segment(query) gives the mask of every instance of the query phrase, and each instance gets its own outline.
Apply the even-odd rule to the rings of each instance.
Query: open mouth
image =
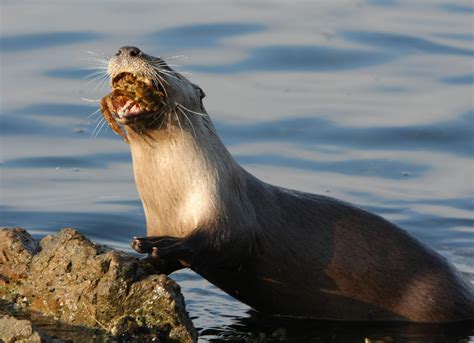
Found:
[[[105,98],[108,109],[114,116],[117,121],[122,124],[128,124],[158,112],[165,104],[165,99],[166,95],[164,90],[159,84],[155,84],[152,80],[126,72],[123,72],[112,78],[112,92],[108,95]]]

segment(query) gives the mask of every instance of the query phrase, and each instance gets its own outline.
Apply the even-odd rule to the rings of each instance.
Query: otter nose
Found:
[[[116,54],[116,56],[119,56],[134,57],[140,54],[142,52],[137,47],[129,46],[123,46],[125,47],[121,47]]]

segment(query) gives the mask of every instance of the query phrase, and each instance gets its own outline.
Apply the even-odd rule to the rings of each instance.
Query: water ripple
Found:
[[[446,151],[456,155],[474,156],[474,133],[471,126],[474,121],[474,109],[451,120],[426,125],[379,127],[374,128],[370,127],[363,128],[342,126],[328,120],[320,118],[294,118],[262,123],[237,125],[220,122],[215,123],[217,128],[226,143],[230,145],[243,141],[285,141],[309,144],[313,147],[318,144],[355,147],[367,149]]]
[[[0,36],[0,42],[1,52],[7,53],[54,47],[74,44],[96,40],[105,36],[104,35],[96,32],[52,32],[48,33],[39,33],[21,34],[4,36]]]
[[[459,75],[448,77],[447,77],[440,79],[440,81],[446,84],[463,85],[470,85],[474,84],[474,72],[470,74],[463,75]]]
[[[56,233],[60,228],[67,227],[74,227],[94,241],[105,242],[103,241],[122,243],[128,244],[133,236],[139,236],[144,234],[145,222],[142,213],[137,213],[136,209],[125,211],[110,213],[76,212],[46,211],[31,211],[17,210],[5,206],[1,206],[2,216],[0,225],[6,227],[24,227],[30,230],[42,229],[42,236],[49,233]]]
[[[3,163],[3,168],[54,168],[58,167],[65,168],[81,168],[104,169],[108,168],[110,164],[119,162],[126,163],[132,163],[130,153],[126,152],[122,153],[116,152],[118,153],[104,153],[76,156],[40,156],[17,158],[5,160]]]
[[[256,48],[250,51],[248,57],[243,60],[233,64],[215,65],[192,65],[187,67],[194,71],[210,73],[235,73],[249,71],[271,71],[275,72],[296,71],[341,71],[349,69],[361,68],[388,62],[394,57],[387,54],[371,51],[349,49],[335,48],[327,46],[307,46],[282,45],[278,46],[271,46]]]
[[[63,68],[47,70],[47,71],[43,73],[45,75],[49,77],[55,78],[66,79],[86,79],[90,77],[96,71],[100,71],[100,69],[95,70],[93,69],[88,69],[71,67],[69,68]]]
[[[379,6],[389,7],[398,5],[398,1],[396,0],[368,0],[368,3],[372,5]]]
[[[374,176],[382,178],[398,179],[407,178],[406,171],[410,171],[409,176],[410,178],[423,176],[422,175],[431,168],[424,165],[383,159],[359,160],[349,160],[333,162],[311,161],[299,158],[293,158],[277,155],[266,155],[261,154],[257,155],[239,155],[235,156],[238,162],[245,164],[252,164],[267,165],[287,167],[291,166],[292,168],[322,172],[334,172],[347,175],[354,175],[372,177]]]
[[[474,12],[474,8],[471,2],[471,6],[450,3],[440,4],[440,8],[446,11],[455,13],[459,14],[472,15]]]
[[[421,52],[433,54],[444,54],[470,56],[474,56],[474,51],[469,49],[464,49],[433,42],[427,39],[401,34],[382,32],[360,31],[347,31],[343,33],[343,37],[350,41],[359,43],[399,53],[414,53]]]
[[[34,104],[30,104],[24,107],[15,110],[11,113],[18,114],[31,114],[43,116],[77,117],[85,118],[91,113],[98,109],[98,105],[93,106],[89,105],[79,105],[63,103],[36,103]]]
[[[197,24],[163,29],[154,33],[148,35],[149,39],[155,42],[165,50],[172,48],[208,48],[216,46],[221,39],[229,37],[264,31],[265,26],[254,23],[242,23],[238,22],[228,23],[213,23]]]

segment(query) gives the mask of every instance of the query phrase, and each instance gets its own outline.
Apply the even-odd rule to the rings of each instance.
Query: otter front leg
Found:
[[[179,238],[167,236],[163,236],[161,237],[134,237],[131,245],[134,250],[140,253],[148,253],[148,257],[146,258],[155,269],[159,273],[169,274],[177,270],[185,268],[190,266],[193,253],[193,249],[189,245],[188,241],[184,238]]]

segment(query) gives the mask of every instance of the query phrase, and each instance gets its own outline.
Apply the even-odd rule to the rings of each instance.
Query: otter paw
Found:
[[[153,242],[147,237],[134,237],[131,244],[132,248],[139,253],[151,253],[153,249]]]
[[[132,248],[136,251],[140,253],[144,253],[153,254],[153,247],[160,248],[168,247],[171,246],[182,239],[166,236],[151,236],[149,237],[134,237],[131,244]],[[156,252],[155,250],[155,255],[157,255]]]

